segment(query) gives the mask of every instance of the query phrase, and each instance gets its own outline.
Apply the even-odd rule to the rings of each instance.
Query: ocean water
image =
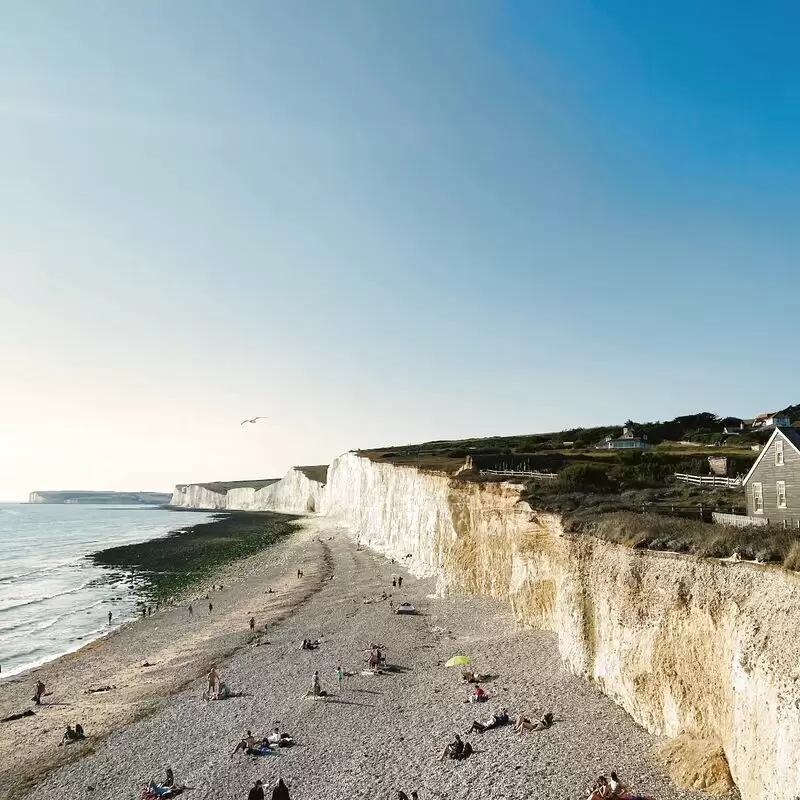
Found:
[[[94,565],[87,555],[107,547],[140,542],[162,537],[172,531],[208,520],[213,515],[200,512],[174,512],[158,508],[119,506],[0,504],[0,679],[4,678],[77,649],[134,617],[138,598],[134,575]],[[113,614],[111,627],[108,623],[109,610]]]

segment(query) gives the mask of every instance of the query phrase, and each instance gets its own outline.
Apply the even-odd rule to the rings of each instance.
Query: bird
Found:
[[[254,424],[259,420],[261,419],[265,419],[268,417],[262,416],[257,416],[251,419],[247,419],[243,420],[240,424],[242,426],[247,423]]]

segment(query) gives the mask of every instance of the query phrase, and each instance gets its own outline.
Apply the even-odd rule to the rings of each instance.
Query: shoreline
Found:
[[[210,536],[217,539],[231,532],[248,537],[253,532],[241,524],[242,520],[255,521],[265,519],[276,527],[271,539],[258,542],[252,552],[270,549],[292,532],[299,518],[295,515],[288,515],[270,512],[262,512],[189,509],[150,505],[142,506],[141,510],[170,510],[208,514],[209,518],[186,527],[177,526],[163,535],[126,545],[115,545],[88,553],[83,557],[94,566],[107,571],[106,581],[111,582],[115,573],[123,573],[132,608],[130,613],[113,624],[84,635],[60,652],[51,653],[33,662],[0,674],[0,686],[10,680],[24,676],[83,649],[118,632],[142,619],[138,610],[144,605],[159,603],[169,607],[186,602],[215,574],[244,557],[218,558],[211,569],[202,574],[192,574],[191,566],[186,570],[186,553],[182,554],[181,564],[183,569],[176,571],[181,575],[180,588],[171,596],[159,596],[158,592],[161,576],[142,567],[137,555],[147,557],[148,551],[160,551],[171,539],[187,537],[183,541],[192,540],[195,547],[201,539]],[[126,563],[125,558],[115,559],[109,555],[122,550],[136,560]]]
[[[81,749],[55,747],[67,724],[81,723],[95,745],[111,734],[159,709],[167,699],[207,670],[210,661],[221,661],[254,644],[260,634],[303,604],[321,587],[326,568],[325,546],[314,540],[314,520],[293,522],[293,529],[266,548],[241,559],[220,564],[214,573],[203,576],[224,588],[207,594],[197,582],[183,599],[162,607],[151,616],[134,619],[66,654],[8,677],[0,683],[0,719],[33,708],[37,716],[0,724],[0,799],[23,797],[43,775],[81,756]],[[37,709],[30,701],[33,683],[40,678],[52,693]],[[196,613],[190,618],[185,604],[193,597],[199,597]],[[255,635],[249,630],[247,621],[252,614],[258,621]],[[87,694],[86,689],[113,686],[112,691]],[[214,613],[209,613],[204,603],[213,601]],[[264,587],[274,588],[276,594],[264,594]],[[301,580],[296,577],[298,567],[305,573]],[[164,538],[150,541],[163,543]]]

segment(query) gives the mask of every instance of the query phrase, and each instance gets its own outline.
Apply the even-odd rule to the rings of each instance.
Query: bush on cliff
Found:
[[[636,548],[686,553],[703,557],[726,558],[736,554],[743,559],[768,563],[782,563],[789,569],[800,569],[800,535],[795,531],[778,528],[735,528],[693,520],[649,514],[637,514],[629,512],[617,512],[601,515],[585,516],[573,515],[565,520],[565,528],[568,532],[586,534],[608,541]]]
[[[587,463],[576,463],[566,467],[558,473],[558,481],[563,491],[613,492],[618,488],[616,482],[609,476],[609,472],[604,466]]]

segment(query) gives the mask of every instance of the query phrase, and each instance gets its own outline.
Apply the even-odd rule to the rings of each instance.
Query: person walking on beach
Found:
[[[209,614],[210,616],[213,610],[213,604],[210,602],[209,601],[208,608]]]
[[[398,576],[398,588],[402,588],[403,577],[402,576]]]
[[[190,618],[193,616],[193,608],[191,602],[188,606],[188,611]]]
[[[251,631],[255,631],[255,618],[251,616],[250,620],[249,621],[249,627]]]
[[[397,579],[393,576],[392,580],[392,584],[393,588],[396,588],[397,586]]]
[[[45,692],[45,684],[41,680],[37,680],[35,687],[35,691],[33,699],[32,697],[33,702],[37,705],[41,705],[41,699]]]
[[[248,800],[264,800],[264,794],[263,785],[261,780],[256,780],[254,786],[250,790],[248,796]]]
[[[112,617],[113,615],[112,611],[109,611],[108,614],[108,624],[110,625],[112,621]]]
[[[341,690],[344,674],[341,666],[337,666],[337,678],[339,689],[340,693],[342,691]]]

